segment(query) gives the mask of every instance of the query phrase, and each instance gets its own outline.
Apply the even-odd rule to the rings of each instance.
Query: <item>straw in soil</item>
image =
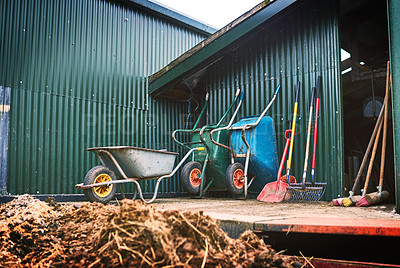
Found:
[[[87,203],[79,207],[71,205],[59,205],[54,202],[44,203],[30,196],[20,196],[18,199],[0,206],[0,266],[17,267],[204,267],[293,267],[297,264],[278,254],[251,231],[244,232],[239,239],[231,239],[219,227],[216,221],[200,212],[194,213],[175,210],[161,211],[140,201],[123,200],[119,206]]]

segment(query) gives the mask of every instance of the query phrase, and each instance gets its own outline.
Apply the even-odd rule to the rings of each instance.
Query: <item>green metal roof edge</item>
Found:
[[[172,20],[178,23],[183,24],[201,33],[206,35],[210,35],[218,31],[212,26],[201,22],[191,18],[183,14],[173,10],[165,6],[160,3],[147,0],[129,0],[129,2],[135,4],[144,8],[147,10]]]
[[[193,70],[198,71],[202,69],[208,64],[216,60],[215,56],[225,48],[233,43],[261,24],[270,19],[299,0],[277,0],[269,3],[260,10],[253,14],[250,14],[249,17],[240,17],[200,43],[185,53],[156,73],[149,77],[149,92],[153,97],[161,94],[180,81],[185,75],[194,73]],[[265,2],[261,2],[256,8]]]

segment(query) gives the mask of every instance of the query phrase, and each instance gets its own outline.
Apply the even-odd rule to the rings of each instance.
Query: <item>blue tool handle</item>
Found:
[[[278,86],[274,94],[274,95],[278,95],[279,92],[281,87],[279,84]]]
[[[315,170],[313,167],[311,170],[311,180],[313,186],[315,183]]]
[[[245,91],[242,91],[240,98],[240,102],[241,101],[243,100]]]

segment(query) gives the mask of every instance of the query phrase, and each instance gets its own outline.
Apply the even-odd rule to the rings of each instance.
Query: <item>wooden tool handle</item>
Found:
[[[383,123],[381,120],[379,126],[375,139],[372,154],[371,152],[371,157],[368,169],[363,191],[362,196],[365,196],[368,186],[372,171],[373,164],[375,157],[379,141],[380,135],[382,128]]]
[[[388,106],[389,93],[390,75],[390,63],[388,60],[387,65],[386,88],[385,95],[384,103],[385,103],[384,119],[383,134],[382,146],[381,163],[380,170],[379,187],[379,191],[383,190],[382,189],[383,183],[384,170],[385,162],[385,158],[386,144],[387,136]]]
[[[296,90],[296,94],[295,101],[293,117],[292,126],[291,138],[289,150],[289,154],[287,164],[287,177],[288,179],[290,174],[291,162],[292,158],[293,148],[295,133],[296,122],[298,105],[298,100],[300,88],[300,81],[298,81]]]
[[[303,188],[305,185],[307,174],[307,169],[308,165],[309,151],[311,135],[312,119],[313,111],[313,107],[314,97],[315,87],[312,87],[312,90],[310,103],[309,118],[307,136],[306,147],[305,152],[305,156],[303,172]]]
[[[379,115],[378,119],[376,123],[372,134],[368,145],[366,151],[365,151],[363,159],[358,172],[354,183],[352,188],[352,192],[354,193],[357,186],[360,182],[361,176],[363,172],[368,159],[368,156],[372,148],[374,142],[373,142],[376,136],[379,126],[383,119],[384,111],[385,104],[383,104],[382,108]]]

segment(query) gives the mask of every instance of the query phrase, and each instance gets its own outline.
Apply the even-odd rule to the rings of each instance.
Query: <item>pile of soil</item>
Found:
[[[0,206],[0,267],[19,267],[296,267],[300,265],[279,254],[250,231],[243,233],[239,239],[232,239],[219,228],[216,221],[200,212],[195,213],[172,210],[163,211],[139,201],[123,200],[119,206],[94,203],[86,203],[80,206],[70,205],[60,205],[51,200],[45,203],[28,195],[24,195]]]

